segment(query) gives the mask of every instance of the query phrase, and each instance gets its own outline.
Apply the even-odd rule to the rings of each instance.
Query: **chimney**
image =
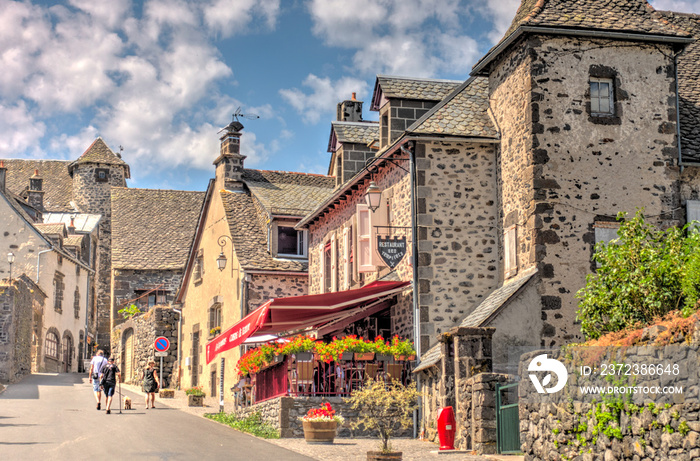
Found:
[[[216,169],[216,181],[222,183],[223,187],[227,190],[239,192],[246,190],[242,179],[245,156],[240,154],[240,140],[241,132],[244,127],[236,118],[224,129],[225,133],[220,139],[220,155],[214,162]]]
[[[43,202],[44,191],[43,190],[43,180],[39,173],[37,168],[34,173],[30,178],[30,182],[27,199],[29,204],[37,210],[44,211]]]
[[[356,93],[354,91],[351,99],[338,103],[337,108],[337,121],[358,122],[362,122],[362,108],[363,102],[356,99]]]
[[[6,175],[7,169],[4,164],[4,161],[0,161],[0,193],[4,193],[6,189]]]
[[[71,235],[75,234],[76,229],[74,223],[74,216],[71,216],[70,220],[70,224],[67,229],[69,235]]]

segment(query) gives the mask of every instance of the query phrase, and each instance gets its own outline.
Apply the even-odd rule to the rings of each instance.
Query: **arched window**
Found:
[[[46,336],[45,343],[45,355],[54,359],[58,359],[58,336],[53,331],[49,331]]]

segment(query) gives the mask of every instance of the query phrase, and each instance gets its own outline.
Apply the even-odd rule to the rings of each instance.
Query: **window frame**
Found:
[[[503,238],[504,256],[504,279],[510,278],[518,273],[517,250],[517,225],[513,225],[505,229]]]
[[[615,116],[614,84],[614,78],[594,77],[590,76],[589,79],[590,105],[590,113],[594,116]],[[604,111],[600,110],[602,98],[600,95],[600,84],[606,84],[608,88],[607,103],[608,101],[608,111]],[[594,84],[599,85],[597,90],[598,96],[594,96]],[[598,109],[594,110],[594,103],[598,105]]]
[[[294,224],[288,225],[277,224],[276,229],[276,239],[277,257],[286,258],[295,258],[304,259],[308,258],[308,232],[305,228],[300,230],[294,229]],[[279,245],[280,228],[285,228],[294,230],[296,232],[297,250],[296,254],[280,252]],[[299,247],[303,248],[301,254],[298,252]]]
[[[45,340],[44,355],[50,358],[57,360],[59,359],[59,342],[58,335],[53,331],[48,331],[46,335]]]

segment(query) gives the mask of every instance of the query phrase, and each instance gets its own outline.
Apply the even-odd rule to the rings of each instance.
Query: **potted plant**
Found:
[[[203,400],[206,394],[204,392],[202,386],[197,386],[185,389],[185,393],[188,397],[188,406],[203,406]]]
[[[309,410],[305,416],[301,417],[306,443],[333,443],[336,433],[338,425],[343,424],[344,420],[343,416],[337,415],[329,403],[324,403],[318,408],[313,408]]]
[[[214,337],[220,334],[221,332],[221,328],[220,326],[216,326],[210,330],[210,337]]]
[[[347,401],[354,410],[358,410],[358,422],[354,424],[355,428],[363,424],[366,430],[377,430],[381,443],[379,452],[367,452],[367,461],[384,460],[402,460],[402,452],[392,452],[389,441],[396,423],[405,428],[411,427],[412,421],[412,412],[417,406],[418,393],[415,382],[405,386],[397,381],[387,384],[381,381],[369,380],[362,389],[356,390]]]

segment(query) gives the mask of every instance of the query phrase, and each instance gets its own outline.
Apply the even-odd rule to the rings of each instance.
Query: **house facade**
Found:
[[[244,169],[245,156],[240,155],[240,136],[243,126],[235,120],[227,128],[221,139],[221,151],[215,162],[215,178],[210,181],[197,225],[180,291],[176,301],[183,314],[181,361],[182,368],[181,387],[204,385],[208,395],[218,396],[223,384],[225,400],[233,399],[229,390],[239,379],[235,366],[241,354],[239,346],[220,354],[217,359],[207,363],[205,345],[269,299],[308,294],[308,233],[294,229],[297,222],[333,189],[334,178],[321,175]]]

